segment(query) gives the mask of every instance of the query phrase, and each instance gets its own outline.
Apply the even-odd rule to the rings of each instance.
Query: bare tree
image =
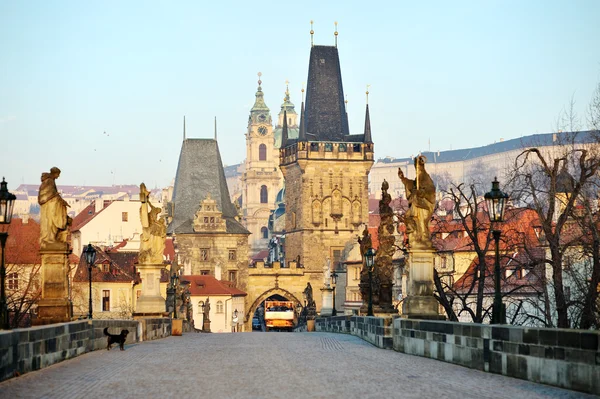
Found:
[[[572,325],[568,310],[572,304],[566,296],[564,280],[565,256],[569,249],[578,244],[580,236],[573,233],[573,216],[587,190],[592,185],[600,167],[600,158],[596,152],[597,138],[589,132],[580,132],[579,118],[574,111],[574,101],[572,100],[569,108],[560,115],[557,124],[557,133],[553,137],[553,145],[544,147],[526,149],[516,158],[515,165],[510,177],[510,183],[513,193],[513,198],[534,210],[537,214],[547,243],[550,255],[547,262],[552,271],[551,282],[552,291],[557,317],[557,328],[568,328]]]

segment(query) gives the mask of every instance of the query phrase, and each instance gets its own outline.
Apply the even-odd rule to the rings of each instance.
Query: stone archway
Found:
[[[280,295],[286,298],[290,301],[293,301],[295,305],[300,304],[302,305],[302,301],[298,299],[295,295],[288,291],[279,287],[277,287],[268,290],[259,295],[250,306],[245,316],[244,322],[246,331],[252,331],[252,318],[256,310],[261,303],[269,297],[273,295]]]

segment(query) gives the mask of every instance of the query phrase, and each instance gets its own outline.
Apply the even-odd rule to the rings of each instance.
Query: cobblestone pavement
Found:
[[[328,333],[255,333],[232,334],[187,334],[139,344],[127,345],[125,350],[97,351],[0,383],[1,398],[179,398],[452,398],[568,398],[593,397],[584,394],[474,370],[442,362],[377,348],[354,336]]]

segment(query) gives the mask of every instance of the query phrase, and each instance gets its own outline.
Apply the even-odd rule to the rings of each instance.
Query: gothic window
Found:
[[[208,224],[209,222],[209,217],[204,217],[204,223]]]
[[[237,282],[237,272],[235,271],[229,271],[229,281],[235,283]]]
[[[266,186],[264,184],[262,187],[261,185],[260,198],[260,203],[268,203],[268,191]]]
[[[361,220],[361,205],[359,201],[355,200],[352,204],[352,223],[355,224],[360,224]]]
[[[332,152],[333,148],[333,144],[331,143],[325,143],[324,148],[326,153],[327,152]]]
[[[230,249],[229,252],[228,257],[229,261],[235,261],[236,259],[236,250],[234,249]]]
[[[221,301],[217,301],[216,306],[216,313],[223,313],[223,302]]]
[[[347,151],[347,147],[346,143],[340,143],[338,147],[338,151],[341,152],[345,152]]]
[[[338,190],[334,190],[332,194],[332,209],[331,213],[334,215],[342,215],[342,196],[340,191]]]
[[[314,202],[313,200],[312,211],[312,223],[317,225],[321,223],[321,217],[322,219],[321,212],[321,205],[320,201],[316,200]]]
[[[267,239],[268,237],[268,231],[267,227],[262,227],[261,230],[261,236],[263,239]]]
[[[265,161],[267,158],[267,148],[265,144],[260,144],[259,149],[259,160],[261,161]]]
[[[7,276],[7,288],[10,290],[18,290],[19,281],[18,274],[19,273],[12,272],[14,273],[9,273]]]

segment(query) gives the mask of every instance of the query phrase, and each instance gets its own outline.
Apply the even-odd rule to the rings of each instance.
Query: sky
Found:
[[[334,45],[334,22],[338,22],[338,44],[351,133],[363,133],[367,84],[372,131],[376,158],[412,156],[426,150],[440,151],[483,146],[505,139],[554,131],[559,114],[574,98],[575,109],[582,118],[600,78],[600,0],[533,1],[512,0],[498,1],[305,1],[301,3],[274,1],[48,1],[0,1],[0,172],[12,189],[23,183],[38,184],[42,173],[57,165],[62,171],[58,184],[83,185],[145,184],[150,188],[168,186],[175,176],[183,134],[182,121],[185,114],[188,138],[213,138],[215,116],[220,151],[225,166],[244,162],[248,114],[254,102],[259,70],[266,102],[274,116],[279,112],[288,79],[292,102],[300,109],[302,84],[307,80],[310,48],[310,20],[314,20],[314,44]]]

